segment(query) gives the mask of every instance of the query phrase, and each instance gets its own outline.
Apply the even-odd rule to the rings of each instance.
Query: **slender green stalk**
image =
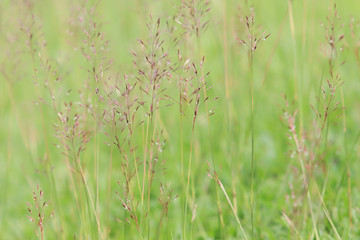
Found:
[[[146,129],[145,142],[143,143],[145,147],[144,150],[143,174],[143,182],[141,196],[141,201],[143,208],[144,206],[144,195],[145,187],[146,173],[147,155],[147,147],[149,132],[150,116],[147,116],[147,122]],[[148,110],[150,111],[150,104]],[[149,115],[149,113],[145,113],[148,115]]]
[[[104,238],[107,239],[110,231],[110,207],[111,189],[112,170],[113,154],[113,144],[110,144],[110,157],[109,161],[107,185],[108,185],[107,194],[107,198],[106,211],[105,209],[106,215],[106,225],[107,225]],[[112,135],[111,139],[113,139],[113,132]],[[114,130],[113,131],[114,133]]]
[[[189,189],[191,173],[192,159],[192,154],[194,142],[194,127],[192,128],[191,139],[189,157],[189,163],[187,177],[186,193],[185,202],[184,216],[183,235],[183,239],[187,239],[186,236],[186,232],[187,214],[188,209],[189,193]]]
[[[302,240],[303,240],[302,236],[301,236],[296,227],[294,224],[287,215],[283,212],[284,213],[282,213],[284,217],[289,224],[294,230],[297,236]]]
[[[95,205],[97,214],[97,216],[100,216],[99,197],[99,135],[97,132],[97,124],[95,121],[96,126],[95,131],[95,145],[96,145],[94,149],[95,149],[95,169],[96,187],[96,201]]]
[[[252,235],[252,239],[254,239],[254,176],[255,168],[254,147],[254,87],[253,66],[253,52],[251,49],[249,53],[250,81],[251,101],[251,202],[250,200],[251,208],[251,221]]]
[[[232,121],[231,112],[231,103],[229,87],[230,83],[229,82],[228,57],[227,27],[226,12],[226,1],[223,1],[223,10],[222,14],[223,20],[223,28],[224,60],[224,68],[225,88],[225,92],[227,107],[228,129],[227,127],[228,131],[229,142],[232,142],[232,128],[231,119]],[[219,192],[217,188],[216,187],[217,197],[217,203],[219,211],[219,218],[220,222],[224,227],[224,221],[221,208]],[[235,189],[235,178],[234,171],[232,171],[232,175],[233,197],[234,208],[237,213],[237,207]],[[233,161],[232,152],[233,144],[230,144],[230,165],[233,166]],[[219,234],[221,237],[221,228],[219,225]],[[213,161],[214,168],[216,167],[214,162]]]
[[[332,228],[334,232],[337,239],[340,240],[342,239],[339,234],[332,220],[328,210],[324,201],[321,193],[319,189],[317,184],[315,182],[315,188],[318,195],[320,199],[322,207],[322,209]]]
[[[352,219],[352,213],[351,208],[352,210],[351,191],[351,178],[350,163],[351,159],[349,155],[348,156],[347,139],[347,133],[346,120],[345,107],[345,103],[344,96],[343,87],[341,87],[341,98],[343,110],[342,115],[343,116],[342,120],[343,124],[343,136],[344,146],[345,156],[347,160],[346,164],[347,172],[347,185],[348,205],[348,215],[350,228],[354,227],[353,226]]]
[[[296,132],[294,122],[289,127],[290,131],[292,135],[292,139],[294,140],[296,148],[296,150],[298,154],[298,158],[300,163],[303,182],[306,191],[307,199],[308,203],[313,226],[313,230],[315,233],[316,239],[319,240],[319,236],[318,232],[317,227],[315,216],[313,212],[312,202],[310,193],[309,188],[311,179],[308,179],[306,173],[304,157],[304,151],[302,151],[301,143],[300,142],[298,138],[298,136]],[[314,184],[316,185],[317,184],[314,180]],[[296,117],[294,115],[293,118],[295,118]],[[295,121],[295,119],[291,120]]]
[[[85,187],[87,193],[87,197],[89,198],[91,204],[92,210],[96,219],[98,229],[98,233],[100,237],[100,239],[103,239],[102,234],[100,222],[99,216],[96,210],[96,208],[93,200],[91,194],[89,187],[85,178],[85,176],[81,166],[81,164],[79,164],[79,171],[81,178],[82,181]]]
[[[218,184],[220,187],[220,188],[223,192],[228,202],[228,203],[230,206],[235,217],[241,231],[243,236],[244,236],[244,239],[247,240],[247,235],[246,235],[239,218],[238,219],[237,212],[236,213],[235,209],[222,183],[218,177],[216,176]]]
[[[183,90],[181,82],[182,81],[180,75],[179,78],[179,87],[178,85],[179,91],[179,102],[180,110],[179,108],[180,120],[180,137],[181,165],[181,179],[183,190],[184,192],[186,188],[185,186],[184,169],[184,126],[183,128],[184,122],[183,124],[184,120],[183,115],[184,115],[183,110],[183,99],[182,94]],[[183,233],[183,239],[185,239],[186,217],[186,213],[185,206],[182,212],[183,214],[183,229],[182,235]]]
[[[180,95],[179,93],[180,111],[180,138],[181,161],[181,179],[184,179],[184,145],[183,122],[183,116],[182,103],[183,105],[182,98],[182,90],[181,83],[179,83]]]
[[[148,239],[150,239],[150,229],[151,231],[150,222],[150,201],[151,191],[152,177],[153,167],[152,163],[152,159],[149,159],[148,176],[148,197],[147,199],[148,203],[147,210],[148,228]],[[157,110],[154,114],[154,118],[153,130],[152,143],[155,143],[155,137],[157,121],[156,117],[158,116],[158,112]],[[153,146],[151,146],[151,151],[150,156],[152,156],[153,148]]]
[[[141,186],[140,187],[139,173],[137,164],[137,160],[135,152],[135,148],[132,146],[134,146],[133,144],[134,140],[133,142],[133,136],[131,133],[130,140],[130,146],[132,149],[132,154],[135,167],[135,171],[137,180],[138,187],[140,195],[142,195]]]
[[[205,101],[205,106],[207,121],[207,125],[209,140],[209,146],[211,154],[212,162],[214,169],[216,170],[215,158],[214,155],[213,150],[212,137],[210,125],[210,119],[208,107],[208,101]],[[220,232],[220,237],[221,235],[221,223],[223,224],[224,223],[220,201],[220,197],[218,187],[217,185],[216,188],[217,202],[218,212],[218,216],[220,220],[220,223],[218,227]],[[196,35],[197,41],[197,43],[200,55],[200,60],[202,57],[202,46],[200,42],[200,38],[199,33],[198,31]],[[225,54],[224,58],[226,59],[225,65],[226,71],[225,75],[226,87],[228,88],[227,60],[226,53],[223,54]],[[203,91],[204,99],[207,99],[206,85],[204,83],[203,87]],[[205,75],[203,66],[201,66],[201,77],[202,81],[205,81],[204,77]],[[229,97],[228,89],[226,90],[227,98]],[[224,37],[226,32],[225,29],[223,30],[225,31],[224,35]],[[224,51],[226,52],[227,51],[227,47]],[[227,43],[223,43],[227,46]],[[225,36],[225,41],[226,41],[226,37]]]

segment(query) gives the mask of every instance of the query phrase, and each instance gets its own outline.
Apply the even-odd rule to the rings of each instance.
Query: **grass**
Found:
[[[359,62],[359,22],[355,15],[360,9],[358,2],[298,1],[281,2],[196,0],[154,1],[60,1],[5,0],[0,3],[0,189],[3,194],[0,203],[0,239],[354,239],[359,238],[359,183],[357,159],[360,153],[358,145],[359,135],[358,70]]]

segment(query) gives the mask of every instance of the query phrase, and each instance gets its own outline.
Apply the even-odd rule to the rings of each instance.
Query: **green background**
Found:
[[[191,39],[188,49],[189,54],[194,53],[194,62],[201,55],[205,56],[205,71],[210,73],[207,82],[212,86],[207,95],[220,98],[208,104],[217,112],[211,117],[209,126],[203,109],[197,120],[193,156],[191,192],[197,207],[195,220],[184,239],[241,239],[242,235],[226,199],[214,181],[207,176],[208,162],[214,163],[219,177],[231,198],[233,186],[236,190],[237,214],[249,238],[251,238],[250,201],[251,184],[250,79],[247,49],[236,41],[237,36],[246,38],[243,25],[239,20],[239,15],[249,13],[249,7],[254,8],[255,22],[260,32],[271,33],[270,37],[257,49],[254,58],[254,87],[255,109],[254,127],[255,143],[255,206],[254,211],[255,239],[297,239],[296,234],[283,216],[283,211],[296,223],[303,239],[315,238],[313,225],[306,205],[300,212],[291,215],[292,204],[287,200],[291,195],[290,185],[301,187],[295,169],[300,169],[297,159],[289,156],[288,128],[280,121],[284,104],[282,94],[286,94],[290,100],[296,99],[294,107],[301,110],[303,124],[296,125],[310,135],[314,132],[313,124],[316,116],[310,105],[317,105],[316,96],[321,96],[320,86],[326,86],[326,81],[329,77],[327,59],[321,50],[326,43],[321,23],[325,23],[330,8],[334,5],[334,1],[247,1],[210,1],[209,23],[207,29],[201,32],[199,42]],[[29,222],[26,201],[31,202],[37,185],[43,189],[45,199],[51,200],[50,208],[55,209],[55,218],[44,227],[48,239],[63,238],[92,239],[85,234],[76,211],[77,207],[70,185],[68,169],[58,148],[53,126],[58,117],[49,106],[34,103],[47,94],[45,89],[34,84],[34,62],[26,45],[26,38],[19,28],[19,21],[25,21],[28,14],[25,1],[1,0],[0,8],[0,134],[0,239],[36,239],[33,224]],[[324,200],[338,232],[343,239],[356,239],[360,237],[359,182],[359,160],[360,150],[358,143],[360,112],[359,93],[360,89],[359,70],[360,62],[356,60],[355,52],[360,40],[359,28],[355,28],[355,36],[351,35],[350,24],[352,16],[357,17],[360,10],[360,1],[338,1],[337,6],[343,28],[338,31],[344,34],[344,51],[339,57],[339,62],[346,60],[345,64],[336,68],[344,82],[343,86],[347,133],[343,133],[341,118],[332,120],[338,125],[330,125],[327,138],[326,171],[318,173],[316,177],[319,186],[324,192]],[[131,51],[138,47],[137,39],[147,39],[146,24],[149,20],[149,14],[162,20],[162,27],[168,18],[176,13],[180,2],[171,0],[140,1],[102,0],[96,7],[96,21],[101,22],[100,28],[109,43],[108,57],[114,60],[109,75],[136,74],[132,61]],[[73,47],[82,44],[80,39],[73,40],[67,33],[73,19],[77,20],[76,7],[81,1],[34,1],[33,13],[41,28],[36,36],[47,41],[47,47],[41,50],[57,67],[63,81],[56,86],[73,91],[63,100],[80,102],[78,91],[82,89],[88,76],[85,70],[88,65],[81,53]],[[165,180],[180,197],[170,204],[166,230],[162,229],[160,235],[164,239],[182,239],[183,192],[180,181],[180,144],[178,106],[161,109],[163,127],[167,139],[163,157],[166,161],[167,174],[156,179],[157,183]],[[99,134],[100,209],[110,206],[110,239],[139,239],[136,228],[117,222],[113,218],[122,218],[124,213],[120,200],[116,198],[115,191],[121,190],[116,181],[122,181],[120,156],[114,156],[110,202],[107,202],[107,170],[109,166],[110,149],[104,143],[105,137]],[[321,239],[337,239],[320,206],[319,199],[314,198],[314,204],[317,226]],[[86,160],[91,191],[95,196],[96,185],[94,174],[94,149],[97,143],[92,139],[81,157]],[[190,151],[192,118],[190,114],[185,118],[184,135],[184,152],[186,162]],[[155,230],[161,214],[156,193],[151,201],[153,208],[150,223]],[[219,192],[225,225],[219,223],[216,188]],[[228,69],[229,97],[225,95],[225,70]],[[294,20],[294,38],[291,32],[290,3]],[[141,146],[143,135],[138,135],[137,143]],[[49,175],[54,177],[55,188],[49,181]],[[151,239],[156,239],[154,229],[150,234]],[[96,225],[93,219],[89,222],[96,230]],[[349,206],[349,188],[351,192],[351,206]],[[347,177],[348,168],[350,175],[350,184]]]

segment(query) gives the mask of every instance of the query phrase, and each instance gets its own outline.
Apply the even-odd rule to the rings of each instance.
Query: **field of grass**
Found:
[[[360,2],[355,0],[337,1],[286,0],[282,1],[188,0],[82,0],[72,1],[0,0],[0,239],[317,239],[360,239],[360,149],[359,145],[360,129]]]

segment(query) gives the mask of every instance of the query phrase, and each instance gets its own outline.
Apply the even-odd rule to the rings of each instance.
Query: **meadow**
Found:
[[[98,0],[55,1],[37,0],[0,0],[0,239],[273,239],[360,239],[360,169],[359,160],[360,114],[360,2],[355,0],[333,1],[288,0],[284,1],[236,0]]]

